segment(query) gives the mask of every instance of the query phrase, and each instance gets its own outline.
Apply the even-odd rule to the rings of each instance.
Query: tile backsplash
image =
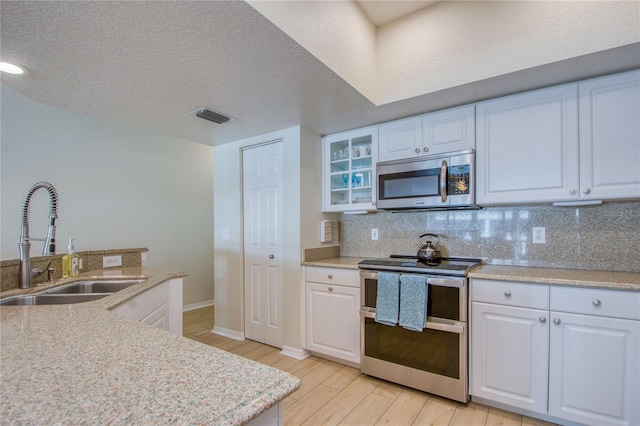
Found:
[[[416,254],[419,234],[434,233],[440,236],[439,248],[444,256],[482,257],[487,264],[640,272],[640,202],[618,202],[596,206],[574,207],[534,206],[489,207],[479,210],[412,212],[380,212],[363,215],[340,215],[340,252],[341,256],[366,257],[385,257],[391,254]],[[545,240],[544,244],[533,243],[533,227],[545,227]],[[379,237],[377,241],[371,241],[371,228],[378,228]]]

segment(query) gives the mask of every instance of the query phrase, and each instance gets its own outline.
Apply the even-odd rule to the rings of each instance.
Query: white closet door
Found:
[[[245,306],[245,337],[277,347],[282,347],[283,341],[282,273],[283,259],[283,142],[278,142],[243,150],[244,241],[244,260],[245,276],[244,280]]]

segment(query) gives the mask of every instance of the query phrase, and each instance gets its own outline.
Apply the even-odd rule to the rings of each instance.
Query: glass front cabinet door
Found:
[[[354,211],[358,210],[369,211],[375,210],[376,193],[375,168],[377,159],[378,137],[378,130],[377,126],[365,128],[326,136],[323,141],[323,210],[329,212]]]

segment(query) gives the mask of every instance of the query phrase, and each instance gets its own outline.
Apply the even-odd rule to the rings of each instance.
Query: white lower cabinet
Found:
[[[177,335],[182,335],[182,302],[183,280],[181,278],[170,280],[160,284],[142,293],[111,309],[111,311],[119,315],[145,323],[171,332]]]
[[[548,286],[485,280],[471,280],[471,332],[470,393],[474,396],[530,411],[544,414],[547,410],[549,333],[548,322]]]
[[[538,414],[554,421],[562,420],[589,425],[640,425],[640,292],[635,292],[563,287],[471,279],[471,299],[470,392],[473,398],[534,416]],[[544,294],[548,294],[548,308],[544,307]]]
[[[546,413],[547,408],[549,332],[547,323],[548,311],[512,307],[473,302],[472,307],[472,320],[473,328],[471,345],[473,349],[473,355],[471,377],[473,395],[534,412]]]
[[[549,414],[559,418],[590,425],[640,425],[640,292],[630,292],[592,289],[575,289],[563,287],[551,287],[550,298],[550,315]]]
[[[318,354],[323,354],[337,359],[360,364],[360,328],[359,315],[360,299],[359,276],[358,271],[317,267],[306,267],[306,349]]]

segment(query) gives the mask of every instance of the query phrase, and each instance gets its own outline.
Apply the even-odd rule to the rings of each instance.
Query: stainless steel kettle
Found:
[[[427,233],[420,236],[420,241],[418,244],[419,249],[417,253],[418,260],[431,262],[435,262],[439,261],[441,257],[441,253],[437,246],[439,243],[439,237],[435,234]],[[425,237],[435,237],[436,241],[434,245],[431,240],[428,240],[423,244],[421,239]]]

